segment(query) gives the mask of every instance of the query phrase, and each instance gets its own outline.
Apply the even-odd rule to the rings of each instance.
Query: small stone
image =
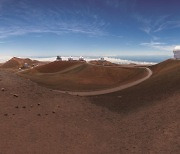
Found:
[[[21,107],[24,108],[26,108],[26,106]]]
[[[8,114],[4,114],[4,116],[8,116]]]
[[[17,105],[15,108],[19,108]]]
[[[18,95],[17,94],[13,94],[14,97],[18,97]]]
[[[39,116],[41,116],[41,114],[36,114]]]
[[[55,111],[52,111],[53,114],[55,114]]]
[[[31,109],[33,106],[34,105],[30,105]]]
[[[1,88],[1,91],[5,91],[5,88]]]
[[[39,106],[40,106],[40,103],[36,104]]]

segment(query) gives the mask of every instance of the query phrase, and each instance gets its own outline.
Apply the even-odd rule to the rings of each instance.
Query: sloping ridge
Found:
[[[149,67],[153,71],[153,75],[149,79],[138,85],[118,92],[99,97],[100,98],[93,98],[93,102],[94,102],[99,105],[104,106],[114,111],[121,112],[121,111],[126,112],[131,111],[144,106],[150,106],[154,103],[160,100],[165,100],[172,97],[172,96],[176,97],[177,94],[180,93],[180,61],[178,60],[176,60],[170,59],[156,65]],[[120,101],[117,97],[118,96],[122,96],[121,97]]]
[[[167,60],[162,62],[158,64],[151,66],[151,68],[153,71],[155,76],[159,76],[163,74],[167,74],[171,72],[177,72],[179,70],[180,66],[180,60],[169,59]]]
[[[22,72],[20,73],[24,76],[31,79],[31,80],[41,84],[50,88],[59,90],[78,91],[91,91],[103,89],[108,89],[111,87],[117,87],[117,85],[128,83],[141,78],[145,76],[147,73],[145,69],[135,68],[108,67],[91,65],[83,62],[73,61],[75,62],[65,61],[57,61],[42,66],[36,67],[33,69]]]
[[[15,57],[14,57],[8,61],[1,66],[1,68],[17,68],[21,67],[26,63],[30,65],[37,63],[39,61],[29,59],[29,58],[24,59]]]
[[[169,94],[180,90],[180,61],[178,60],[169,59],[159,64],[152,66],[151,69],[152,69],[154,73],[150,81],[152,85],[152,86],[150,87],[158,89],[155,91],[160,90],[156,93],[165,93],[163,94],[169,93]]]
[[[107,94],[123,90],[136,85],[141,84],[139,83],[143,82],[151,77],[152,73],[152,71],[148,68],[144,68],[142,69],[146,69],[147,73],[148,72],[147,76],[144,77],[134,81],[121,85],[116,87],[103,90],[92,91],[88,92],[80,92],[64,91],[58,91],[62,93],[67,93],[72,95],[85,96],[93,96]]]
[[[37,67],[34,69],[41,73],[54,73],[62,71],[73,66],[82,64],[85,62],[73,61],[53,61],[55,62],[48,63],[48,64]]]
[[[135,89],[132,88],[133,91],[138,91],[134,93],[138,93],[138,92],[142,95],[149,95],[149,98],[155,98],[172,94],[173,93],[180,90],[180,61],[178,60],[169,59],[156,65],[150,67],[150,68],[153,72],[153,74],[151,78],[137,87],[137,89],[135,86]]]

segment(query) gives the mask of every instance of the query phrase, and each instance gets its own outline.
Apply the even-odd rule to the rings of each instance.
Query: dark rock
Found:
[[[17,94],[13,94],[14,97],[18,97],[18,95]]]

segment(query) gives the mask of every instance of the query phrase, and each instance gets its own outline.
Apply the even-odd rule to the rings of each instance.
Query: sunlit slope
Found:
[[[112,110],[114,110],[118,112],[129,112],[129,111],[137,109],[137,108],[151,106],[153,103],[159,101],[157,100],[165,100],[174,96],[174,97],[180,93],[180,61],[176,60],[170,60],[172,59],[165,61],[156,65],[149,67],[153,71],[153,75],[149,79],[138,85],[124,90],[119,92],[114,93],[104,96],[98,98],[94,98],[94,102],[98,103],[98,105],[106,106],[107,107]],[[121,99],[119,99],[119,96],[121,96]],[[163,101],[159,102],[163,103]]]
[[[84,62],[72,61],[65,61],[67,62],[61,61],[63,62],[53,62],[40,67],[37,67],[31,70],[26,71],[21,73],[24,77],[29,78],[33,81],[34,81],[40,84],[53,89],[63,90],[78,91],[89,91],[108,88],[134,81],[145,76],[147,72],[143,69],[137,68],[127,68],[109,67],[97,66],[88,64]]]
[[[33,60],[26,58],[27,59],[17,58],[15,57],[11,59],[2,65],[1,68],[11,69],[15,69],[18,68],[23,67],[26,62],[29,66],[30,66],[34,64],[38,63],[38,61]]]

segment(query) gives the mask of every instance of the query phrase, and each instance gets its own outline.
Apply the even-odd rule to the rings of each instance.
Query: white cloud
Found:
[[[176,45],[167,45],[166,43],[156,42],[151,41],[151,42],[146,43],[142,43],[139,45],[148,47],[163,51],[172,51]]]
[[[149,35],[154,35],[158,32],[165,30],[177,28],[180,28],[180,18],[179,20],[175,19],[177,20],[172,20],[172,17],[170,15],[166,15],[152,18],[152,17],[148,19],[149,18],[145,18],[142,16],[137,14],[135,15],[134,16],[134,17],[137,21],[141,23],[141,27],[140,28],[141,30]]]
[[[13,9],[11,9],[11,14],[13,14],[13,17],[8,15],[9,14],[8,10],[4,8],[3,12],[2,10],[2,15],[0,15],[0,22],[4,24],[0,24],[0,38],[7,38],[5,37],[24,35],[30,33],[51,33],[59,35],[61,34],[68,33],[75,33],[82,34],[90,36],[102,36],[107,35],[106,30],[107,25],[108,27],[108,23],[106,23],[97,15],[93,13],[90,8],[82,8],[82,10],[75,11],[64,9],[59,8],[57,7],[53,8],[49,7],[48,9],[38,8],[39,7],[33,5],[29,2],[25,0],[22,0],[24,1],[13,3],[10,4],[15,6],[8,6]],[[1,1],[3,1],[4,0],[0,0],[0,7],[1,5]]]

